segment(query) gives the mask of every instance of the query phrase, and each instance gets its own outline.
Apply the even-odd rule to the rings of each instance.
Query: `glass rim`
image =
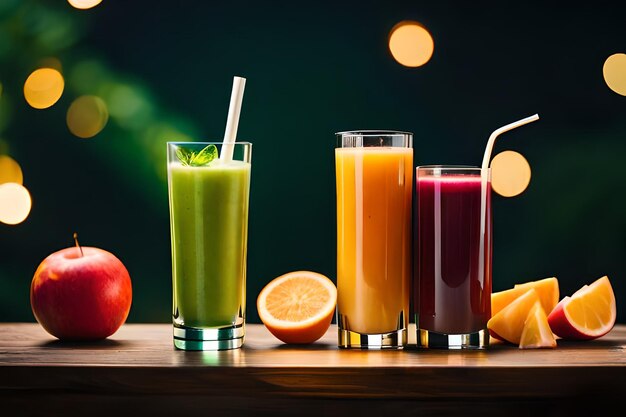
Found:
[[[484,169],[478,166],[470,165],[419,165],[415,167],[418,170],[422,169],[426,170],[430,169],[451,170],[451,171],[455,170],[466,171],[481,171]],[[489,167],[485,169],[491,169]]]
[[[447,175],[483,176],[486,171],[487,178],[491,176],[491,170],[490,166],[485,169],[476,166],[462,165],[422,165],[416,167],[416,177],[433,176],[437,177]]]
[[[402,135],[406,135],[413,136],[413,132],[394,130],[349,130],[345,131],[335,132],[335,136],[362,136],[366,137],[388,135],[386,136]]]

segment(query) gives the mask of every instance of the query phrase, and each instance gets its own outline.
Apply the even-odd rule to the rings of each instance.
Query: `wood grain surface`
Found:
[[[288,346],[276,339],[260,324],[247,325],[245,347],[236,350],[213,352],[184,352],[173,348],[171,324],[127,324],[105,341],[85,343],[63,343],[50,336],[37,323],[0,323],[0,415],[148,415],[152,416],[188,413],[207,415],[373,415],[552,415],[557,416],[594,415],[623,402],[621,397],[626,391],[626,325],[618,325],[607,335],[594,341],[578,342],[559,341],[556,349],[519,350],[516,346],[496,344],[484,351],[415,350],[412,337],[406,350],[381,351],[342,350],[337,348],[336,327],[332,326],[322,339],[308,346]]]

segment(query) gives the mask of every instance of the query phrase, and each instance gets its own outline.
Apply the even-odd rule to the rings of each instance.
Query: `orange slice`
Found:
[[[519,345],[525,322],[529,312],[533,306],[539,299],[537,292],[533,287],[517,298],[491,318],[487,323],[491,336],[514,344]]]
[[[556,276],[514,285],[514,289],[522,289],[524,292],[532,287],[537,291],[540,301],[545,313],[548,314],[552,311],[557,304],[560,296],[558,280]]]
[[[520,339],[519,348],[522,349],[545,348],[555,348],[557,343],[549,325],[546,314],[540,302],[536,301],[529,312],[524,325]]]
[[[569,297],[564,297],[548,316],[548,322],[553,332],[558,336],[564,339],[583,340],[595,339],[608,333],[614,326],[616,319],[616,302],[614,293],[608,276],[603,276],[591,284],[582,287]]]
[[[275,278],[262,289],[257,299],[257,306],[259,317],[269,331],[280,340],[289,344],[302,344],[313,343],[323,336],[330,326],[335,311],[337,296],[336,286],[327,276],[311,271],[293,271]]]
[[[498,313],[504,308],[525,292],[523,289],[517,288],[511,288],[503,291],[495,292],[491,294],[491,313],[492,317]]]
[[[528,290],[533,287],[537,292],[543,308],[547,315],[555,307],[559,300],[559,289],[558,280],[555,276],[542,279],[516,284],[512,288],[504,291],[496,292],[491,295],[491,314],[494,316],[505,307]]]

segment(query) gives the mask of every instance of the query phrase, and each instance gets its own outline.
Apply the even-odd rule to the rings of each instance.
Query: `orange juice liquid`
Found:
[[[358,148],[339,148],[335,149],[336,163],[337,214],[337,254],[338,324],[341,329],[363,334],[379,334],[393,332],[408,327],[411,266],[411,218],[413,163],[413,148],[389,147],[362,147]]]

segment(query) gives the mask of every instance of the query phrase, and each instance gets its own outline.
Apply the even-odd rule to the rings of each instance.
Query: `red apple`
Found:
[[[75,246],[63,249],[51,254],[42,261],[35,273],[31,284],[30,297],[32,310],[36,319],[47,332],[61,340],[98,340],[106,338],[116,332],[125,321],[129,313],[132,300],[132,290],[130,276],[124,264],[113,254],[100,248]]]

